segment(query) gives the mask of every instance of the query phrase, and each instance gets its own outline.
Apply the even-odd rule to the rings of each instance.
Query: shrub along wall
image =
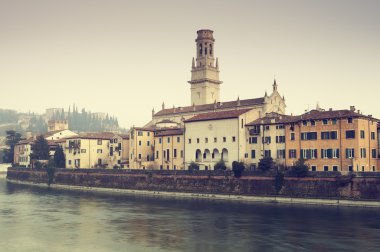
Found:
[[[260,173],[244,173],[241,178],[235,178],[230,171],[195,171],[191,172],[187,171],[114,170],[94,169],[78,169],[74,170],[64,169],[56,169],[54,183],[58,184],[67,185],[142,190],[167,191],[218,194],[227,194],[261,196],[273,196],[275,195],[287,197],[318,198],[361,199],[366,200],[370,199],[375,200],[380,200],[380,177],[377,173],[365,174],[359,174],[355,177],[350,175],[343,176],[338,173],[328,173],[323,175],[323,173],[313,174],[307,178],[284,177],[284,179],[276,182],[275,177],[271,174],[267,175]],[[9,168],[7,174],[8,179],[24,181],[36,183],[47,183],[47,174],[45,170],[32,170],[24,168]],[[276,194],[276,187],[281,189]],[[275,183],[282,183],[279,187]]]

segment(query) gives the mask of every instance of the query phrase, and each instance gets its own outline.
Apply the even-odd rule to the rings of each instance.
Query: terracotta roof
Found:
[[[30,139],[25,139],[18,142],[16,145],[31,144],[36,140],[33,138],[28,138]]]
[[[201,121],[216,120],[226,119],[237,118],[241,115],[251,110],[252,109],[242,109],[238,110],[222,111],[221,111],[199,114],[187,120],[185,120],[186,123],[191,122]]]
[[[263,96],[262,98],[258,98],[242,100],[239,100],[240,105],[238,107],[238,101],[218,102],[215,105],[214,103],[201,105],[190,106],[174,108],[164,109],[153,115],[155,116],[159,116],[175,114],[179,114],[186,113],[208,111],[215,110],[222,110],[235,108],[240,107],[259,105],[264,104],[265,100]]]
[[[312,110],[308,112],[301,115],[295,116],[281,115],[281,118],[278,116],[268,115],[265,117],[257,119],[252,122],[247,124],[247,126],[267,124],[294,123],[307,120],[314,120],[333,119],[356,118],[364,118],[373,120],[377,121],[379,120],[369,116],[363,115],[353,111],[349,110],[330,110],[326,111]],[[272,119],[275,119],[275,122],[273,123]]]
[[[173,128],[171,129],[158,130],[155,132],[155,136],[166,136],[179,135],[183,135],[183,129],[181,128]]]
[[[66,138],[67,139],[100,139],[109,140],[117,136],[116,134],[109,132],[94,132],[92,133],[83,133],[76,136],[74,136]]]
[[[271,113],[262,118],[259,118],[249,123],[245,125],[247,126],[262,125],[277,124],[284,123],[293,121],[296,117],[297,116],[291,116],[275,113]]]
[[[129,139],[130,138],[128,134],[119,134],[119,136],[123,139]]]

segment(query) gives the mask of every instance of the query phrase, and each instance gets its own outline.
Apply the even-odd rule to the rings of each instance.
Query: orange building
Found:
[[[378,119],[363,115],[358,112],[357,113],[353,107],[349,110],[313,110],[299,116],[290,116],[278,115],[276,119],[261,118],[247,125],[248,133],[253,132],[254,127],[261,127],[269,130],[272,128],[277,130],[280,128],[285,128],[285,151],[284,160],[286,166],[290,166],[300,158],[306,159],[311,171],[375,171],[379,170],[378,147]]]

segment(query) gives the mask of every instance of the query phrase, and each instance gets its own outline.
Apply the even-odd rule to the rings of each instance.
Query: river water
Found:
[[[380,251],[380,209],[316,206],[310,206],[228,202],[203,199],[179,199],[142,196],[102,195],[88,192],[76,192],[33,187],[8,183],[4,178],[0,178],[0,251],[152,251],[311,251]]]

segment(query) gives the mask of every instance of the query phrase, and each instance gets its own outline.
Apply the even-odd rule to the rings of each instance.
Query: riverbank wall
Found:
[[[301,199],[351,200],[380,201],[380,173],[360,173],[343,175],[339,173],[311,173],[307,178],[299,178],[286,176],[281,180],[270,174],[247,172],[240,178],[235,178],[230,171],[217,172],[213,171],[164,171],[130,170],[74,169],[56,169],[53,184],[91,188],[100,188],[134,190],[153,192],[184,193],[211,195],[226,195],[268,197],[279,197]],[[9,168],[7,172],[7,180],[42,184],[46,184],[48,179],[46,171],[42,170],[34,170],[23,168]]]

